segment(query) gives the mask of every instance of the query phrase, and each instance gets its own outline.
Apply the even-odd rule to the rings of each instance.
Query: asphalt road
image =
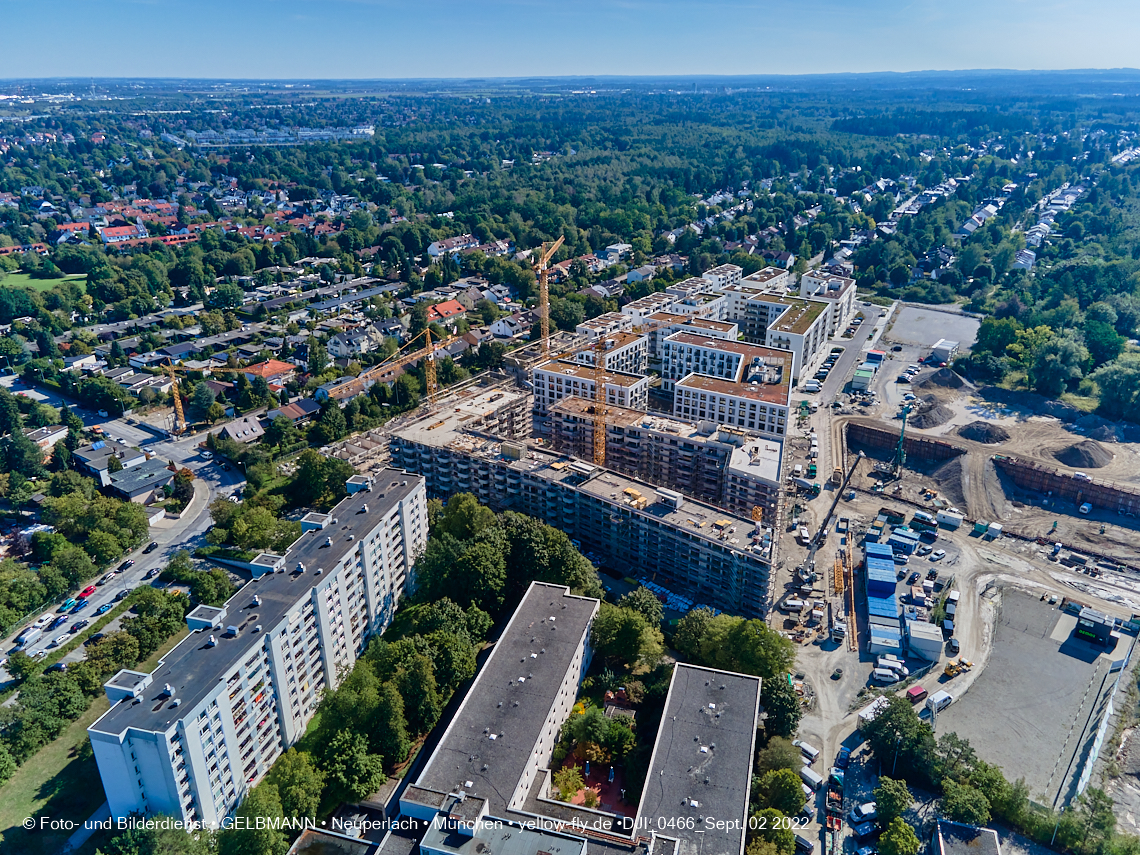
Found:
[[[107,570],[113,569],[130,558],[137,563],[101,586],[88,599],[90,604],[63,625],[53,630],[47,630],[25,650],[32,655],[55,648],[54,639],[66,633],[75,622],[84,619],[92,621],[99,606],[112,602],[121,591],[143,584],[158,584],[145,578],[148,569],[164,567],[171,556],[180,549],[191,550],[202,543],[211,521],[207,506],[219,495],[231,495],[245,483],[242,474],[233,468],[224,469],[217,462],[201,458],[198,446],[205,435],[201,434],[179,439],[167,439],[119,419],[104,419],[88,410],[73,405],[73,411],[89,426],[99,425],[109,440],[119,440],[193,471],[201,487],[188,513],[178,520],[167,520],[151,527],[149,539],[158,543],[159,547],[149,554],[145,554],[142,547],[118,559]],[[30,389],[15,377],[0,378],[0,383],[16,392],[57,407],[63,402],[57,395],[37,389]],[[23,626],[0,643],[0,659],[4,659],[16,648],[15,637],[23,631]],[[82,655],[81,648],[67,657],[68,661],[77,661]],[[0,668],[0,685],[11,679],[6,671]],[[58,613],[59,603],[41,613]]]

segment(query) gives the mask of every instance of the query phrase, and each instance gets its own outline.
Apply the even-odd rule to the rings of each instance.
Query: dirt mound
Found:
[[[958,456],[946,462],[932,472],[930,478],[937,484],[941,498],[958,507],[965,507],[966,501],[963,484],[965,456]]]
[[[957,429],[958,435],[969,440],[987,444],[996,444],[1008,441],[1011,435],[1000,426],[985,421],[976,421]]]
[[[954,411],[943,405],[939,401],[934,395],[928,395],[915,402],[915,410],[908,419],[908,424],[920,429],[927,429],[937,427],[951,420],[955,415]]]
[[[1103,442],[1112,442],[1114,443],[1124,441],[1124,432],[1119,425],[1105,424],[1088,431],[1088,435],[1091,439]]]
[[[964,379],[949,368],[947,367],[938,369],[915,385],[920,387],[935,386],[956,389],[964,387],[967,383]]]
[[[1067,466],[1079,469],[1100,468],[1111,462],[1114,457],[1113,453],[1094,440],[1085,440],[1054,452],[1054,457]]]

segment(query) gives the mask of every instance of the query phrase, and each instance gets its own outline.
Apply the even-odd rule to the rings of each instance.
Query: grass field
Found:
[[[24,273],[11,273],[0,278],[0,287],[27,287],[41,291],[49,291],[57,284],[64,281],[73,281],[85,286],[86,274],[76,274],[66,276],[62,279],[35,279]]]
[[[33,816],[76,823],[78,828],[106,799],[86,732],[87,727],[110,707],[105,696],[98,696],[85,713],[68,727],[59,738],[48,744],[18,770],[0,789],[0,851],[25,853],[29,855],[54,855],[75,831],[65,830],[27,833],[19,826],[25,817]],[[164,644],[157,652],[134,669],[146,672],[153,670],[159,659],[185,637],[189,630],[184,630]],[[97,832],[79,852],[92,852],[105,838]]]

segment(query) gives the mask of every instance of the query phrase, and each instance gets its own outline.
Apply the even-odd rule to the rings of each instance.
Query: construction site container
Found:
[[[956,529],[960,527],[964,520],[964,516],[962,514],[949,511],[939,511],[936,516],[937,524],[949,529]]]
[[[984,535],[987,531],[989,527],[989,521],[977,521],[974,525],[973,533],[979,535]]]
[[[988,537],[995,538],[1002,536],[1003,526],[1001,523],[994,522],[989,525],[986,533]]]

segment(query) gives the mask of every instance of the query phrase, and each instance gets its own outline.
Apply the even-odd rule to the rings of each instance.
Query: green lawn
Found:
[[[26,816],[73,821],[79,826],[106,800],[85,729],[110,707],[105,696],[98,696],[85,713],[68,727],[59,738],[48,744],[18,770],[0,789],[0,851],[25,853],[31,855],[55,855],[74,831],[69,830],[47,831],[28,834],[19,826]],[[147,672],[153,670],[159,659],[187,635],[189,630],[183,630],[135,669]],[[103,837],[98,832],[79,852],[93,852]]]
[[[68,275],[61,279],[35,279],[24,273],[10,273],[0,279],[0,287],[28,287],[36,290],[45,291],[51,290],[55,285],[64,281],[75,281],[85,286],[86,274],[78,274]]]

